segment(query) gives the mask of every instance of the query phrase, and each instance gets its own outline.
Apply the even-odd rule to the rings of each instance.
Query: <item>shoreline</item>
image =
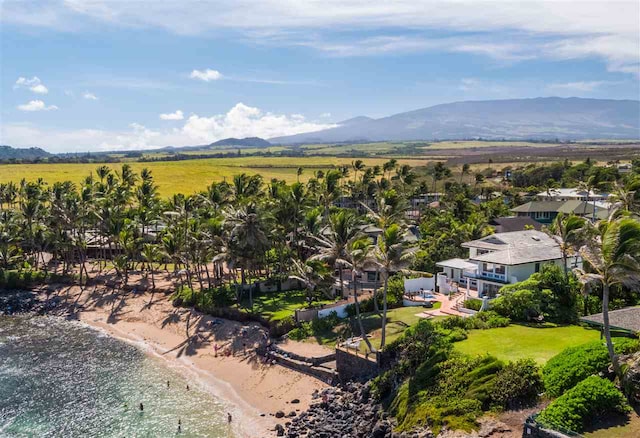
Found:
[[[61,304],[46,313],[81,322],[113,337],[135,345],[146,353],[158,357],[187,377],[196,381],[228,407],[233,416],[233,430],[237,437],[260,437],[273,435],[276,424],[284,425],[292,418],[275,418],[277,411],[301,413],[310,406],[313,393],[329,386],[315,378],[279,365],[264,364],[251,350],[265,339],[265,330],[257,323],[245,324],[201,314],[193,309],[173,307],[166,292],[149,292],[127,293],[102,286],[89,286],[50,285],[33,291],[43,296],[48,292],[51,298],[57,297]],[[214,349],[216,343],[220,348],[216,357]],[[295,398],[300,402],[291,403]]]

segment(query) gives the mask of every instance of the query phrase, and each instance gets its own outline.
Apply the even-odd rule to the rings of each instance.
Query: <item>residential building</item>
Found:
[[[608,198],[608,194],[600,193],[573,188],[553,188],[548,191],[539,192],[536,196],[539,201],[569,201],[573,200],[582,201],[604,201]]]
[[[550,201],[532,201],[510,209],[517,217],[529,217],[543,224],[548,224],[552,222],[559,213],[570,214],[586,217],[593,220],[602,219],[608,217],[609,210],[604,206],[589,202],[574,200],[563,201],[559,200],[554,200]]]
[[[539,222],[527,216],[514,216],[512,217],[501,217],[495,218],[489,221],[489,224],[494,228],[496,233],[510,232],[515,231],[522,231],[526,229],[530,229],[541,230],[543,225]]]
[[[528,279],[533,273],[538,272],[543,264],[549,263],[562,264],[562,256],[559,244],[556,240],[543,232],[535,230],[525,230],[512,232],[498,233],[476,240],[463,243],[462,247],[469,249],[469,255],[467,259],[456,258],[435,263],[444,270],[439,276],[450,282],[456,282],[461,286],[476,290],[479,296],[495,297],[499,289],[506,284],[514,283]],[[580,261],[572,256],[569,261],[573,267]]]

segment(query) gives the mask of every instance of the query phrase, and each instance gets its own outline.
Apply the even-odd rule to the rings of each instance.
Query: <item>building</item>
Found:
[[[477,291],[479,296],[495,297],[499,289],[506,284],[516,283],[528,279],[533,273],[538,272],[543,264],[549,263],[562,264],[562,256],[559,244],[551,237],[545,233],[535,230],[525,230],[512,232],[498,233],[476,240],[463,243],[462,246],[469,249],[469,259],[456,258],[435,263],[444,270],[439,276],[447,280]],[[573,257],[569,260],[572,266],[578,263],[577,258]]]
[[[591,191],[582,190],[575,188],[553,188],[548,191],[544,191],[537,194],[536,196],[538,201],[604,201],[608,198],[608,194],[598,193]]]
[[[576,200],[560,201],[562,200],[553,200],[549,201],[532,201],[510,209],[518,217],[529,217],[543,224],[550,224],[560,212],[567,215],[572,214],[585,217],[593,220],[604,219],[608,217],[609,211],[605,206],[595,204],[595,203]]]
[[[527,216],[514,216],[512,217],[501,217],[495,218],[489,221],[489,224],[494,228],[496,233],[500,233],[516,231],[523,231],[526,229],[530,229],[541,230],[543,225],[539,222]]]

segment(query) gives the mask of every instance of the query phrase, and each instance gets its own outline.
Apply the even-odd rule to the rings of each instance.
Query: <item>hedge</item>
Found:
[[[623,414],[629,412],[630,408],[623,394],[610,381],[597,376],[591,376],[586,378],[553,402],[539,414],[536,420],[547,427],[568,429],[575,432],[581,432],[589,424],[605,415],[613,413],[619,413]]]
[[[547,394],[552,397],[558,397],[584,379],[589,376],[605,370],[610,362],[606,346],[603,341],[594,341],[581,345],[567,348],[549,360],[543,369],[543,376],[544,384]],[[638,340],[626,338],[614,338],[614,347],[617,354],[626,354],[638,350],[640,345]]]

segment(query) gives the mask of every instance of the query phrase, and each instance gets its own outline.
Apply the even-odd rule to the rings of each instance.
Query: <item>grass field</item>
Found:
[[[259,314],[265,318],[274,321],[278,321],[294,315],[295,310],[307,307],[308,304],[305,290],[293,290],[295,291],[278,292],[268,293],[254,297],[254,303],[253,312]],[[332,304],[336,300],[314,301],[313,306]],[[249,303],[248,298],[241,303],[248,309]]]
[[[313,176],[313,171],[351,163],[354,159],[348,158],[324,157],[259,157],[255,156],[188,160],[183,161],[137,162],[129,163],[136,172],[140,172],[145,167],[151,170],[162,196],[169,196],[175,193],[191,194],[204,189],[212,182],[230,178],[239,173],[261,174],[266,182],[274,178],[282,179],[288,182],[295,182],[297,168],[302,166],[305,170],[300,180],[304,181]],[[0,183],[12,181],[17,183],[23,178],[29,181],[42,177],[48,184],[68,180],[79,183],[99,166],[99,164],[68,164],[30,164],[0,165]],[[417,166],[426,164],[427,159],[400,159],[399,163]],[[366,165],[381,165],[388,159],[380,158],[363,159]],[[122,164],[108,164],[112,169],[119,169]]]
[[[420,147],[420,149],[461,149],[478,148],[501,147],[547,147],[562,146],[561,144],[553,143],[524,142],[522,141],[443,141],[441,142],[435,142],[431,143],[427,146]]]
[[[455,343],[456,350],[471,355],[491,354],[500,359],[507,360],[516,360],[522,358],[533,358],[538,364],[543,364],[549,359],[567,347],[577,345],[599,339],[600,335],[597,330],[585,328],[578,326],[567,326],[544,328],[539,328],[520,325],[511,325],[507,327],[483,330],[473,330],[469,331],[467,340]]]

